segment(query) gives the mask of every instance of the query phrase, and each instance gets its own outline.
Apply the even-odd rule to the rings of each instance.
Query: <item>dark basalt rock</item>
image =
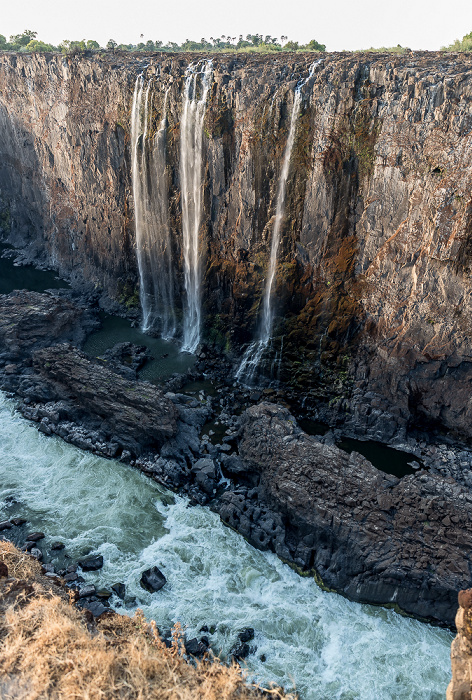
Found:
[[[98,324],[92,313],[83,306],[72,301],[64,295],[55,295],[51,293],[41,293],[22,290],[13,292],[8,295],[0,295],[0,349],[4,361],[21,362],[35,350],[49,345],[53,342],[71,342],[80,344],[91,330]],[[18,371],[15,364],[12,374]]]
[[[154,566],[149,569],[143,572],[140,580],[140,584],[143,588],[151,593],[159,591],[162,587],[166,584],[167,580],[163,573],[159,570],[157,566]]]
[[[121,583],[116,583],[111,586],[111,590],[122,600],[124,600],[126,595],[126,589],[125,584]]]
[[[194,638],[185,642],[185,649],[187,654],[192,656],[199,657],[203,656],[208,650],[208,646],[202,641],[200,641],[196,638]]]
[[[305,570],[315,569],[327,587],[341,591],[354,600],[382,604],[392,603],[416,616],[453,624],[458,590],[471,585],[470,565],[472,549],[472,534],[468,525],[472,518],[472,493],[452,480],[423,471],[398,479],[379,471],[358,453],[346,454],[334,446],[324,445],[302,432],[287,410],[277,405],[262,403],[247,410],[243,418],[240,456],[258,480],[257,488],[238,487],[223,494],[217,508],[222,518],[260,548],[272,548],[279,556]]]
[[[162,392],[154,386],[146,382],[129,381],[119,376],[100,364],[92,361],[85,355],[70,345],[57,345],[35,353],[33,361],[35,369],[41,377],[42,382],[49,386],[57,397],[71,401],[78,419],[82,414],[89,419],[95,418],[108,433],[117,436],[115,441],[123,443],[128,439],[138,452],[142,446],[151,445],[158,447],[177,433],[177,416],[172,402],[165,398]]]
[[[41,532],[34,532],[27,535],[26,540],[29,542],[36,542],[40,540],[45,538],[45,534]]]
[[[236,661],[241,660],[247,657],[251,652],[250,646],[246,643],[238,642],[231,648],[230,652],[230,656],[236,660]]]
[[[107,367],[120,374],[125,378],[131,380],[136,379],[138,371],[142,368],[151,357],[150,351],[144,346],[137,346],[130,342],[124,342],[116,345],[112,348],[106,351],[100,359],[105,362]]]
[[[65,547],[64,543],[60,542],[53,542],[51,545],[51,550],[58,551],[63,550]]]
[[[11,522],[9,521],[3,521],[1,522],[0,523],[0,531],[11,529],[13,526]]]
[[[94,617],[98,617],[109,610],[103,603],[99,601],[85,600],[81,605],[82,608],[91,612]]]
[[[241,642],[245,643],[250,641],[254,639],[255,634],[255,630],[249,627],[242,630],[238,634],[238,638]]]
[[[104,561],[102,555],[93,555],[95,556],[88,557],[78,561],[79,566],[81,567],[83,571],[93,571],[101,569],[103,566]]]

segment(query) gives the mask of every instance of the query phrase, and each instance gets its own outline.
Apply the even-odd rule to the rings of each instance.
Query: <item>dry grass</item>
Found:
[[[103,616],[98,625],[87,624],[84,615],[67,602],[65,593],[48,590],[40,581],[40,567],[8,543],[0,542],[0,557],[9,567],[9,577],[17,573],[28,582],[19,582],[16,578],[0,579],[0,697],[4,700],[122,700],[250,700],[263,697],[294,699],[293,696],[285,696],[277,689],[266,691],[247,683],[238,665],[227,666],[207,659],[190,665],[182,656],[183,645],[181,629],[174,627],[172,648],[168,649],[161,640],[155,623],[148,624],[141,612],[131,618],[112,614]]]
[[[0,544],[0,560],[6,564],[9,572],[9,576],[18,579],[31,579],[36,578],[40,575],[41,569],[39,562],[29,555],[20,551],[11,543],[2,541]]]

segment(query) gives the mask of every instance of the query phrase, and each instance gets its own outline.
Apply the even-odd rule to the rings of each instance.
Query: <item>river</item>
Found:
[[[54,540],[61,540],[71,561],[88,552],[102,552],[106,564],[100,572],[85,574],[86,579],[107,587],[118,581],[125,582],[129,599],[125,607],[116,610],[130,614],[138,606],[163,629],[180,620],[191,639],[204,624],[217,629],[209,637],[213,649],[227,653],[240,628],[254,626],[256,651],[246,659],[250,675],[265,684],[273,680],[289,689],[295,687],[303,700],[437,700],[443,698],[450,675],[449,651],[452,633],[403,617],[391,610],[353,603],[336,594],[321,591],[312,578],[301,578],[273,554],[256,551],[240,536],[223,525],[215,514],[205,507],[189,507],[187,500],[172,494],[131,467],[86,453],[53,437],[46,437],[16,412],[13,400],[0,393],[0,519],[23,516],[29,520],[24,532],[41,529],[48,535],[40,544],[46,554]],[[169,580],[163,590],[150,595],[139,586],[140,572],[156,563]],[[118,607],[121,602],[114,596],[111,603]],[[55,561],[47,553],[46,560]]]

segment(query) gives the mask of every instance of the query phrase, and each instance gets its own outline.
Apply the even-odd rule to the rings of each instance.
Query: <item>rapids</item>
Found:
[[[210,637],[211,646],[225,656],[241,627],[254,626],[257,651],[247,658],[249,675],[266,684],[273,680],[289,689],[295,686],[303,700],[409,700],[438,700],[443,697],[450,675],[449,653],[451,633],[401,616],[391,610],[353,603],[336,594],[322,591],[311,577],[301,578],[273,554],[256,551],[239,535],[223,525],[217,515],[203,507],[189,507],[186,499],[173,495],[131,467],[86,453],[55,438],[45,437],[15,411],[14,402],[0,392],[0,519],[23,516],[29,520],[23,532],[40,529],[48,535],[40,544],[46,554],[54,540],[61,540],[73,561],[87,552],[102,552],[106,564],[101,571],[84,575],[86,579],[107,587],[120,580],[126,584],[128,601],[119,611],[132,614],[137,605],[163,629],[180,620],[191,639],[204,624],[217,627]],[[159,593],[149,594],[138,585],[141,571],[156,563],[169,581]],[[119,607],[120,601],[113,597],[112,603]]]

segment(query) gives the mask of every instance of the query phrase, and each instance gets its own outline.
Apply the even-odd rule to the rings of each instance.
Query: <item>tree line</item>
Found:
[[[12,35],[7,42],[6,37],[0,34],[0,51],[33,52],[61,52],[65,54],[73,54],[97,50],[118,50],[132,52],[217,52],[240,51],[274,52],[281,51],[326,51],[326,46],[313,39],[306,44],[289,40],[287,36],[275,37],[268,35],[256,34],[240,35],[236,37],[223,35],[218,37],[201,38],[199,42],[188,39],[181,44],[169,41],[165,44],[161,41],[144,40],[136,44],[119,44],[111,38],[103,48],[96,40],[83,40],[77,41],[65,40],[57,46],[43,42],[37,38],[37,32],[26,30],[21,34]]]

